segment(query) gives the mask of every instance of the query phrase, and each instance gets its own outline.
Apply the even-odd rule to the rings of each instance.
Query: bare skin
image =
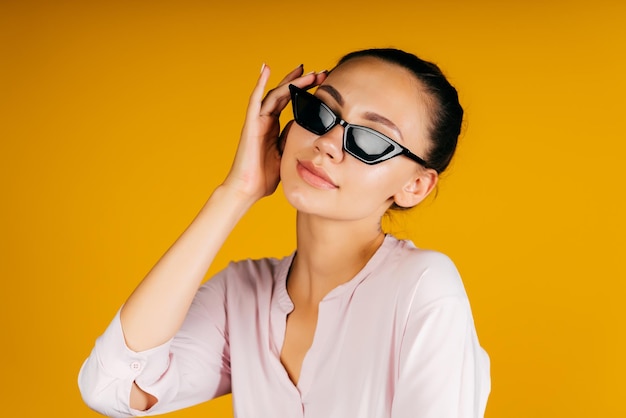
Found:
[[[382,243],[384,236],[380,229],[372,229],[369,237],[370,241],[363,249],[362,253],[354,253],[353,248],[349,250],[353,245],[354,235],[344,235],[344,239],[334,234],[332,243],[319,238],[310,240],[304,239],[298,239],[298,255],[294,261],[288,280],[287,290],[295,309],[287,317],[285,337],[281,353],[281,361],[293,383],[297,385],[299,378],[304,357],[312,345],[317,324],[319,303],[330,291],[354,277],[367,262]],[[303,231],[306,227],[303,221],[299,220],[298,225],[299,237],[311,236]]]
[[[415,206],[430,192],[436,183],[437,175],[433,170],[427,170],[406,158],[396,158],[375,166],[369,166],[347,155],[342,148],[343,128],[336,127],[323,136],[317,136],[294,124],[290,129],[281,164],[281,176],[286,197],[298,209],[297,226],[297,253],[288,278],[287,289],[295,308],[287,317],[285,338],[281,353],[281,360],[293,383],[298,385],[303,361],[313,342],[317,325],[319,303],[331,290],[353,278],[363,267],[383,242],[384,235],[380,227],[381,217],[393,202],[405,206]],[[318,96],[349,122],[363,124],[382,131],[417,152],[424,154],[426,145],[425,123],[414,115],[425,115],[423,105],[417,101],[420,86],[403,68],[371,59],[351,61],[334,70],[324,82],[324,88],[318,89]],[[297,169],[298,162],[308,161],[328,175],[336,187],[321,186],[315,181],[307,181]],[[384,118],[371,118],[373,112],[393,121],[398,131],[379,121]],[[328,94],[329,89],[339,94]],[[386,103],[391,96],[393,103]]]
[[[218,251],[239,220],[256,201],[274,192],[280,179],[287,198],[298,211],[297,226],[297,252],[287,282],[287,290],[295,308],[287,317],[285,338],[280,358],[292,382],[298,384],[303,360],[313,341],[317,324],[319,302],[334,288],[352,278],[367,262],[382,243],[384,235],[380,228],[380,218],[393,202],[411,207],[427,196],[437,182],[436,174],[405,158],[394,158],[375,166],[368,166],[345,154],[341,147],[342,127],[336,127],[319,138],[295,124],[291,127],[281,157],[275,145],[279,135],[278,116],[289,102],[288,83],[302,88],[323,83],[327,78],[326,73],[302,75],[301,66],[294,70],[263,98],[270,68],[265,67],[251,96],[238,149],[231,169],[225,180],[213,193],[192,223],[131,294],[121,311],[121,320],[126,342],[132,350],[141,351],[157,346],[172,338],[181,326],[199,285]],[[406,117],[408,108],[412,115],[422,112],[423,104],[416,102],[419,86],[410,80],[401,68],[372,59],[357,59],[336,69],[327,79],[345,98],[345,105],[333,104],[346,120],[378,129],[422,155],[426,148],[423,132],[413,126],[415,117]],[[338,187],[318,188],[310,176],[302,176],[302,162],[315,166],[332,176]],[[159,400],[134,384],[131,391],[130,404],[133,409],[147,410]],[[373,112],[384,113],[385,118],[394,121],[400,137],[386,127],[366,117]],[[390,95],[394,100],[391,112],[379,105]],[[325,102],[331,103],[331,97],[320,92]]]
[[[231,170],[222,184],[216,189],[193,221],[186,230],[150,271],[127,300],[120,313],[121,322],[126,342],[130,350],[141,351],[158,346],[173,337],[182,324],[195,294],[215,256],[236,224],[251,206],[262,197],[272,194],[278,185],[280,158],[276,145],[279,132],[278,116],[289,101],[288,83],[303,87],[322,83],[326,73],[302,75],[302,67],[298,67],[286,76],[279,85],[262,98],[271,69],[264,67],[249,102],[246,119],[237,152]],[[139,410],[147,410],[158,401],[133,383],[130,396],[130,407]]]

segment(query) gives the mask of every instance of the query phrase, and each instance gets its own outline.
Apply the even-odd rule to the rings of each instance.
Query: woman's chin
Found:
[[[312,196],[308,196],[305,192],[296,188],[295,187],[293,191],[292,188],[283,186],[282,190],[285,197],[289,204],[295,209],[299,212],[307,213],[312,211],[315,207],[315,199],[312,198]]]

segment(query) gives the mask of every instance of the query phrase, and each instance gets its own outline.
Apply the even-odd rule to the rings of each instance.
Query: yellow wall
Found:
[[[486,417],[626,417],[624,280],[625,142],[626,8],[623,1],[445,1],[257,2],[253,1],[96,1],[1,1],[0,6],[0,277],[2,281],[2,416],[97,416],[81,403],[75,380],[80,365],[124,298],[192,218],[215,185],[224,177],[235,148],[248,95],[263,61],[272,66],[274,82],[303,61],[307,70],[329,68],[345,52],[366,47],[397,46],[440,63],[460,92],[467,112],[467,124],[456,161],[439,186],[439,195],[412,213],[400,228],[420,246],[447,252],[459,266],[472,302],[480,340],[491,356],[493,387]],[[294,246],[293,213],[280,194],[263,201],[243,219],[220,255],[212,272],[231,259],[287,254]],[[231,416],[228,397],[172,415],[176,417]]]

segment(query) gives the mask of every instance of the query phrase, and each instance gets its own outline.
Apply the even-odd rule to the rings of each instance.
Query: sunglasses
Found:
[[[339,117],[324,103],[317,97],[307,91],[290,84],[289,87],[291,95],[294,117],[296,123],[305,129],[317,135],[323,135],[337,125],[341,125],[344,129],[343,140],[343,148],[346,152],[364,163],[371,165],[377,164],[402,154],[423,166],[427,167],[426,161],[414,154],[407,148],[381,133],[371,128],[348,123]]]

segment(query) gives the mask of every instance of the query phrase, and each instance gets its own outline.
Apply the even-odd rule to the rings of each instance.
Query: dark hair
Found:
[[[463,109],[459,103],[457,91],[447,80],[437,65],[421,59],[414,55],[398,49],[386,48],[382,49],[368,49],[349,53],[339,60],[337,67],[350,60],[362,57],[373,57],[389,63],[395,64],[408,70],[421,82],[425,92],[433,102],[430,111],[430,125],[428,129],[430,141],[428,155],[422,156],[427,163],[427,167],[433,169],[439,173],[443,172],[448,166],[454,154],[461,128],[463,116]]]

